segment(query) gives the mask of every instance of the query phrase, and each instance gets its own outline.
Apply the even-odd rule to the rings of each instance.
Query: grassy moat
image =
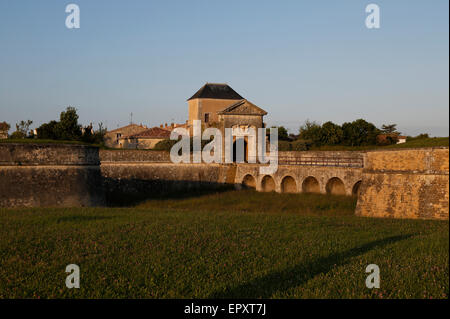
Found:
[[[306,194],[259,193],[245,189],[187,198],[150,200],[134,207],[116,208],[0,209],[0,298],[225,298],[232,297],[255,298],[449,298],[449,221],[376,219],[353,216],[356,198]],[[65,285],[67,264],[80,265],[81,277],[80,289],[68,289]],[[380,288],[371,290],[365,287],[366,276],[365,269],[368,264],[377,264],[380,269]]]

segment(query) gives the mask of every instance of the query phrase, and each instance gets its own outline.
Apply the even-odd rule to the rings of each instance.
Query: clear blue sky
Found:
[[[14,124],[20,120],[31,119],[34,127],[59,117],[59,113],[68,105],[77,107],[82,124],[104,122],[110,130],[128,124],[130,111],[134,113],[132,121],[152,126],[167,122],[184,122],[187,118],[187,99],[206,82],[226,82],[243,96],[269,112],[266,121],[269,125],[284,125],[294,132],[307,119],[323,122],[329,120],[339,123],[363,118],[379,126],[385,123],[397,123],[401,132],[411,135],[427,132],[437,136],[449,136],[449,21],[447,0],[344,1],[204,0],[157,1],[81,0],[66,1],[56,0],[0,0],[0,120]],[[381,7],[381,28],[377,30],[365,28],[365,6],[374,2]],[[70,3],[78,4],[81,11],[81,29],[68,30],[65,26],[65,6]]]

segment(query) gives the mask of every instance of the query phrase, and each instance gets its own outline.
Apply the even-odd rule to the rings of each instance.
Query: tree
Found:
[[[366,121],[362,119],[359,119],[352,122],[347,122],[342,125],[343,135],[343,142],[345,145],[352,146],[371,145],[375,145],[377,141],[376,138],[380,131],[376,127],[375,125]]]
[[[65,111],[61,112],[60,119],[57,130],[58,135],[59,139],[66,140],[78,140],[82,137],[81,125],[78,124],[78,120],[79,116],[77,114],[77,110],[73,107],[68,106]]]
[[[11,138],[16,139],[21,139],[27,137],[29,132],[29,126],[34,122],[30,120],[24,121],[23,120],[18,123],[16,123],[16,131],[12,133]]]
[[[58,122],[53,120],[48,123],[45,123],[41,125],[41,126],[37,128],[37,137],[40,139],[58,139]]]
[[[278,130],[278,140],[286,141],[290,141],[289,135],[287,130],[286,128],[282,126],[276,127],[277,126],[272,126],[272,128],[277,128]],[[267,131],[270,135],[270,129],[267,129]]]
[[[391,134],[395,133],[400,134],[400,132],[397,132],[396,126],[398,125],[396,124],[389,124],[387,125],[383,124],[381,130],[383,134]]]
[[[0,122],[0,133],[2,133],[7,134],[10,128],[10,124],[4,121],[5,122]]]
[[[312,121],[307,120],[304,125],[301,126],[299,132],[299,139],[311,141],[313,145],[319,146],[321,145],[322,129],[321,125],[315,122],[310,122]]]
[[[321,144],[326,145],[336,145],[341,143],[344,135],[342,128],[338,125],[330,121],[327,121],[329,122],[324,123],[321,128]]]

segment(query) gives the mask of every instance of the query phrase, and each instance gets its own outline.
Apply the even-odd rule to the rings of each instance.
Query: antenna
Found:
[[[131,111],[130,116],[130,124],[133,124],[132,117],[133,117],[133,113]]]

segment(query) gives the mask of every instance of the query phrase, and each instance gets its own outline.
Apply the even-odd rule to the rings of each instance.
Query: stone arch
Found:
[[[333,177],[327,182],[326,186],[326,190],[327,194],[338,195],[344,195],[346,194],[345,190],[345,186],[341,179],[337,177]]]
[[[355,196],[359,196],[360,188],[362,181],[360,180],[361,181],[357,181],[354,185],[352,189],[352,195]]]
[[[286,176],[282,179],[281,184],[281,192],[284,193],[296,193],[297,191],[297,184],[295,180],[292,176]]]
[[[261,190],[264,192],[268,192],[275,191],[275,182],[272,176],[268,175],[264,176],[261,182]]]
[[[254,177],[250,174],[246,174],[248,175],[245,175],[242,181],[242,185],[247,188],[256,188],[256,181]]]
[[[313,176],[309,176],[303,181],[302,186],[302,192],[307,193],[320,193],[320,188],[318,180],[314,177]]]

